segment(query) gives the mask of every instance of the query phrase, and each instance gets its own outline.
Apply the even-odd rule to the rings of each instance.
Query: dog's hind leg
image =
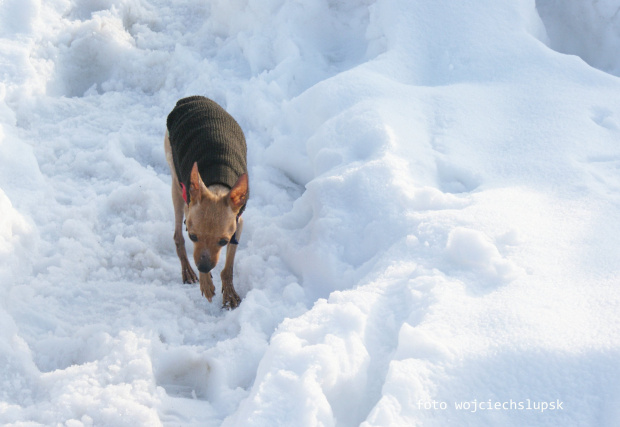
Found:
[[[223,307],[233,309],[237,307],[241,301],[241,299],[235,291],[233,283],[233,270],[234,260],[238,244],[229,243],[227,248],[225,265],[221,273],[222,285]],[[240,238],[243,226],[243,219],[239,218],[235,236],[238,241]]]
[[[183,283],[196,283],[198,279],[189,262],[187,255],[183,233],[184,201],[172,159],[170,144],[167,132],[165,138],[165,149],[167,160],[171,169],[172,181],[171,193],[174,208],[175,220],[174,243],[175,241],[176,251],[181,263]]]

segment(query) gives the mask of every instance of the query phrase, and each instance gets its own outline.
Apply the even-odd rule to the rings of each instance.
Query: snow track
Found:
[[[620,333],[617,248],[620,242],[620,83],[617,62],[608,54],[618,45],[617,14],[613,0],[577,2],[486,0],[471,4],[399,0],[313,1],[7,0],[0,4],[0,388],[0,425],[216,426],[595,425],[618,425]],[[235,283],[243,302],[235,311],[221,311],[221,293],[209,304],[196,286],[183,285],[174,246],[170,178],[163,150],[165,118],[178,98],[196,94],[208,96],[224,106],[240,123],[248,141],[251,194],[235,270]],[[510,408],[510,402],[561,402],[548,410]],[[469,411],[455,407],[467,401]]]

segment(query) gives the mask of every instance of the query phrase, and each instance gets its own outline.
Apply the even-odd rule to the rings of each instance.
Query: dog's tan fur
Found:
[[[239,240],[244,222],[240,216],[237,221],[237,215],[246,202],[248,187],[248,174],[242,175],[232,189],[218,184],[206,187],[198,172],[197,163],[193,166],[190,183],[190,206],[185,203],[174,165],[168,133],[166,133],[164,142],[167,161],[171,170],[172,180],[171,190],[175,214],[175,225],[174,238],[177,254],[181,262],[183,283],[194,283],[199,281],[202,294],[211,302],[215,293],[215,289],[210,271],[218,262],[221,249],[227,245],[226,261],[221,274],[223,302],[223,307],[234,308],[240,304],[240,298],[233,287],[233,267],[237,244],[228,244],[234,235]],[[188,261],[182,227],[184,216],[188,233],[194,244],[193,258],[199,271],[199,280]]]

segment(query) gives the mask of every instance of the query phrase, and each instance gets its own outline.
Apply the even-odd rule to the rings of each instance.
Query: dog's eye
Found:
[[[195,234],[190,233],[189,236],[190,240],[193,240],[191,241],[195,242],[199,239],[198,238]]]
[[[218,242],[221,247],[222,245],[222,247],[227,245],[228,244],[228,240],[223,238]]]

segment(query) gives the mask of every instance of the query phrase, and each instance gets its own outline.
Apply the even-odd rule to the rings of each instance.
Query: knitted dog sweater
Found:
[[[186,188],[190,188],[190,177],[193,164],[197,162],[200,176],[205,185],[222,184],[231,189],[243,173],[247,173],[247,147],[242,129],[232,116],[216,103],[210,99],[200,96],[193,96],[179,100],[167,118],[167,126],[173,159],[179,183]],[[186,192],[188,205],[190,193]]]

